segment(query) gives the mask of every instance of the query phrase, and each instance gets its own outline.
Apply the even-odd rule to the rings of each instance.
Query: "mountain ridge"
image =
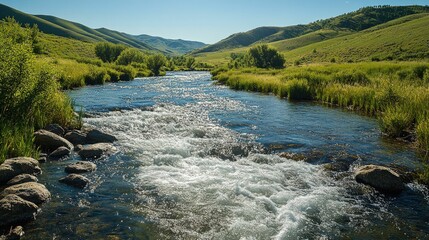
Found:
[[[101,28],[93,29],[80,23],[74,22],[53,16],[47,15],[34,15],[26,13],[0,3],[0,19],[4,19],[6,17],[12,17],[22,24],[37,24],[39,29],[46,34],[51,34],[63,37],[70,38],[87,42],[103,42],[105,41],[118,44],[122,44],[140,49],[144,51],[155,52],[160,52],[169,55],[177,55],[186,53],[201,47],[205,46],[207,44],[195,41],[182,40],[177,48],[175,48],[174,44],[177,40],[162,38],[165,44],[160,46],[158,45],[154,46],[132,35],[105,28]],[[151,37],[156,39],[162,37],[155,37],[144,34],[143,35]]]

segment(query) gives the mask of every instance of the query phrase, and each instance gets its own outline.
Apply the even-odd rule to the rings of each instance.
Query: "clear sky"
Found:
[[[234,33],[246,31],[261,26],[284,26],[308,23],[320,19],[328,18],[359,9],[359,7],[381,5],[429,5],[429,0],[300,0],[296,1],[287,0],[188,0],[0,0],[1,3],[27,13],[50,15],[81,23],[93,28],[103,27],[131,34],[146,34],[168,38],[201,41],[207,43],[214,43]]]

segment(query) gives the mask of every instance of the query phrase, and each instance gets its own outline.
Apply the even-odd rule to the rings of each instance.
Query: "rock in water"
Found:
[[[84,146],[83,149],[78,152],[82,159],[97,159],[104,155],[108,155],[113,154],[116,150],[116,149],[112,144],[104,143],[97,143],[99,144],[95,144]]]
[[[39,209],[37,205],[29,201],[23,199],[17,195],[9,194],[0,200],[0,226],[9,226],[13,224],[26,222],[34,219]]]
[[[112,143],[118,139],[114,136],[100,131],[95,129],[93,129],[88,132],[86,137],[87,143],[92,143],[90,144],[99,143]]]
[[[9,186],[15,185],[28,182],[38,182],[37,176],[36,178],[35,176],[28,174],[22,174],[15,176],[15,177],[8,181],[6,185]]]
[[[358,168],[355,172],[355,178],[357,182],[365,184],[373,187],[377,190],[384,193],[393,194],[398,194],[404,190],[405,186],[400,177],[396,172],[389,168],[383,166],[371,165],[367,165]]]
[[[65,132],[65,131],[60,125],[56,124],[51,124],[46,127],[45,126],[45,130],[46,130],[55,134],[60,135],[58,136],[63,136]]]
[[[69,165],[65,168],[65,172],[70,173],[80,173],[91,172],[96,170],[96,165],[93,163],[86,161],[79,161],[79,162]]]
[[[49,200],[51,196],[50,192],[47,190],[45,186],[39,183],[31,182],[26,182],[28,183],[17,184],[19,185],[14,185],[9,187],[4,190],[4,194],[13,194],[18,196],[25,200],[29,201],[37,205],[38,205],[45,202]]]
[[[6,159],[4,163],[0,165],[0,185],[4,184],[16,176],[22,174],[30,174],[34,175],[39,174],[42,172],[39,166],[39,163],[35,159],[26,157],[17,157],[19,158]]]
[[[3,236],[0,237],[1,240],[17,240],[21,239],[21,238],[24,234],[23,227],[21,226],[17,226],[10,230],[10,231],[7,235]]]
[[[48,131],[44,130],[40,130],[34,133],[35,139],[34,141],[35,145],[40,147],[45,150],[49,150],[51,151],[55,150],[60,147],[65,147],[72,151],[73,147],[73,144],[68,141],[60,136]]]
[[[87,178],[81,175],[77,174],[69,174],[69,175],[59,180],[62,183],[75,187],[80,188],[84,188],[89,184],[90,180]]]
[[[77,145],[82,144],[86,144],[86,135],[80,131],[76,130],[74,130],[65,134],[64,138],[72,143],[72,144]]]
[[[62,158],[70,154],[71,150],[66,147],[62,147],[64,146],[58,148],[49,155],[49,159],[53,160],[57,160]]]

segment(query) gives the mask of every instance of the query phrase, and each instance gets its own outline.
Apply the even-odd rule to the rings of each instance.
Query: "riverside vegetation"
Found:
[[[67,128],[73,128],[81,126],[80,117],[75,117],[71,101],[61,90],[108,82],[128,81],[138,77],[164,75],[166,70],[183,69],[194,69],[199,66],[208,67],[197,63],[193,57],[168,57],[156,52],[144,52],[139,49],[128,46],[106,42],[92,43],[46,34],[39,31],[37,25],[22,25],[12,18],[6,18],[0,22],[0,83],[0,133],[2,137],[0,141],[0,163],[8,158],[18,156],[26,156],[37,157],[39,152],[33,145],[33,132],[51,123],[56,123]]]
[[[290,66],[284,69],[274,69],[275,66],[260,64],[261,58],[268,63],[279,61],[277,54],[271,54],[276,56],[274,61],[260,49],[270,49],[266,46],[258,46],[250,49],[247,54],[233,55],[228,67],[219,68],[212,71],[213,79],[234,89],[267,93],[272,93],[282,98],[286,98],[290,100],[312,100],[349,109],[379,118],[382,131],[387,135],[394,138],[400,138],[410,141],[416,141],[417,146],[422,150],[424,156],[428,156],[429,148],[429,64],[424,62],[369,62],[336,64],[332,63],[322,63],[305,66]],[[428,182],[428,173],[426,171],[420,174],[423,181]],[[256,57],[254,52],[259,52]]]

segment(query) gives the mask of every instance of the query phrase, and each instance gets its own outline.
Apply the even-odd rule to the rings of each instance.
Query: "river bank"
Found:
[[[409,237],[423,238],[429,233],[424,214],[428,209],[426,188],[416,183],[406,183],[403,193],[393,196],[385,196],[372,188],[356,182],[354,172],[358,167],[370,164],[385,165],[392,163],[414,169],[420,163],[416,153],[403,144],[380,137],[377,121],[371,118],[306,102],[289,102],[267,95],[233,91],[225,87],[213,85],[210,74],[203,72],[168,72],[166,77],[138,79],[133,81],[88,87],[66,93],[90,115],[84,119],[85,125],[113,134],[118,140],[116,145],[120,152],[97,162],[97,170],[88,176],[92,184],[83,190],[69,187],[57,181],[64,176],[64,168],[80,159],[74,152],[68,160],[42,165],[43,175],[38,179],[51,191],[52,199],[44,207],[37,220],[26,226],[26,240],[66,236],[70,238],[163,239],[239,238],[252,236],[258,239],[307,238],[327,237],[332,238],[380,237],[387,236],[394,238]],[[307,155],[310,159],[303,161],[280,157],[281,152]],[[326,171],[330,163],[340,171]],[[342,167],[345,160],[348,164]]]

